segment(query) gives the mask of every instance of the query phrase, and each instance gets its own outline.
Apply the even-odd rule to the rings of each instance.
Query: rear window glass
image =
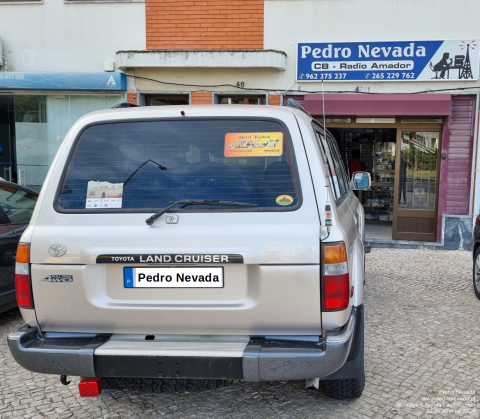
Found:
[[[112,211],[129,211],[156,210],[165,207],[178,200],[208,200],[231,201],[256,204],[256,207],[207,207],[212,211],[218,209],[234,211],[253,211],[290,210],[299,207],[301,195],[292,146],[288,134],[280,123],[268,120],[173,120],[167,121],[144,121],[107,124],[92,126],[86,129],[77,144],[68,167],[58,198],[59,210]],[[198,205],[185,207],[188,212],[205,206]]]

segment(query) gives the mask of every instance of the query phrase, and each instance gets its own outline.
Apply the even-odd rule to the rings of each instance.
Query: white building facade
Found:
[[[0,1],[0,36],[1,40],[0,79],[0,176],[8,180],[12,179],[32,188],[39,189],[61,141],[75,120],[87,113],[95,110],[109,108],[125,100],[125,75],[115,71],[114,63],[116,50],[123,48],[145,48],[145,6],[143,2],[79,2],[55,0],[15,2]],[[138,30],[128,31],[128,25],[133,19]]]
[[[480,3],[472,0],[426,0],[420,2],[413,0],[249,0],[239,1],[148,0],[144,2],[79,2],[52,0],[19,4],[0,2],[0,28],[5,61],[0,74],[44,72],[107,74],[115,74],[117,86],[124,83],[129,103],[141,105],[235,103],[281,105],[292,97],[330,129],[338,144],[344,165],[360,160],[375,182],[372,191],[360,195],[368,221],[368,241],[375,246],[421,246],[468,249],[471,245],[472,220],[480,210],[480,179],[476,176],[480,33],[476,24]],[[16,150],[12,166],[27,185],[39,186],[57,145],[74,119],[87,111],[107,107],[124,100],[124,90],[67,90],[54,91],[18,89],[0,79],[0,99],[13,95],[16,137],[11,147]],[[38,161],[42,169],[28,171],[34,178],[28,179],[27,167],[34,167]],[[24,95],[38,98],[21,100]]]

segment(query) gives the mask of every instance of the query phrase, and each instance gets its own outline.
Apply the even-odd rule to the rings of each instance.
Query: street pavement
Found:
[[[78,394],[78,378],[74,378],[69,386],[62,386],[58,377],[31,373],[19,367],[12,358],[6,344],[7,333],[23,323],[18,310],[0,314],[0,418],[190,418],[432,418],[436,417],[467,418],[478,418],[480,410],[480,343],[479,323],[480,303],[473,293],[471,252],[462,251],[374,249],[366,256],[365,315],[365,343],[366,385],[362,398],[352,401],[337,401],[326,398],[321,390],[304,390],[304,382],[267,382],[257,384],[238,382],[222,389],[192,394],[148,394],[122,390],[105,390],[99,398],[80,398]]]

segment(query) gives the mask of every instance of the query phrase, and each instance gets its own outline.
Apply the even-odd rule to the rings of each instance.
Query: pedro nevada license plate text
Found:
[[[124,268],[124,287],[127,288],[223,288],[224,284],[223,273],[223,267],[156,267],[147,268],[145,267],[136,267],[134,268]]]

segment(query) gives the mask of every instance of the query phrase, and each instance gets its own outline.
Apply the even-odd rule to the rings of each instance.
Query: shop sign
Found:
[[[0,72],[0,89],[17,90],[37,90],[98,91],[126,91],[126,77],[124,73],[114,72],[78,73],[58,73],[50,72],[46,73],[34,72]]]
[[[479,66],[479,40],[466,39],[464,40],[455,40],[380,42],[326,43],[299,43],[297,51],[297,81],[304,82],[333,81],[462,81],[471,81],[478,80]]]

